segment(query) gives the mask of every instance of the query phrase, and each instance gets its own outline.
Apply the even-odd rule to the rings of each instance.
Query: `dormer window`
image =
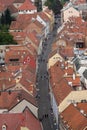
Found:
[[[6,124],[2,125],[2,130],[6,130],[6,125],[4,125]]]

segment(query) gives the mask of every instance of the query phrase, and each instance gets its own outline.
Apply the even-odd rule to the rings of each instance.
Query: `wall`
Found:
[[[59,108],[59,112],[61,112],[65,110],[69,105],[70,104],[76,102],[81,102],[81,100],[87,100],[87,90],[82,90],[80,91],[73,91],[62,101],[58,107]]]
[[[72,7],[71,7],[67,9],[62,13],[64,13],[63,17],[64,16],[63,20],[64,18],[64,21],[67,21],[68,18],[72,16],[78,16],[76,17],[80,16],[80,14],[77,10]]]

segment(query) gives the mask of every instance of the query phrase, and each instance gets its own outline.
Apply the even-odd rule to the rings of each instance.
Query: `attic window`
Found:
[[[2,125],[2,130],[6,130],[6,125],[4,125],[6,124]]]
[[[16,62],[20,60],[18,59],[9,59],[9,61],[14,62],[15,61]]]

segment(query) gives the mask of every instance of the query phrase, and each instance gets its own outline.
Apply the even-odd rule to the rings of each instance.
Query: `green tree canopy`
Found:
[[[6,9],[4,13],[2,14],[1,19],[1,23],[2,25],[7,24],[5,25],[10,25],[12,20],[11,14],[9,10],[10,9]]]
[[[47,5],[49,9],[52,9],[55,15],[60,14],[60,11],[62,8],[63,7],[60,1],[58,0],[47,0],[45,3],[46,7]]]
[[[16,45],[17,43],[13,40],[13,36],[11,35],[7,32],[0,32],[0,45],[12,45],[12,44]]]

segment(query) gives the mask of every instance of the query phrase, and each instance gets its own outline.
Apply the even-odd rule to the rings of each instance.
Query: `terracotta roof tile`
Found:
[[[83,113],[80,113],[80,112],[75,106],[71,104],[70,106],[69,104],[69,108],[68,106],[61,114],[64,122],[65,121],[66,121],[65,126],[68,124],[69,127],[70,125],[70,129],[77,130],[81,130],[85,128],[86,126],[87,128],[87,121],[86,117],[81,114]]]
[[[11,14],[16,13],[18,12],[17,8],[14,8],[16,7],[12,4],[8,6],[8,8]]]
[[[68,21],[63,24],[63,28],[60,30],[59,34],[58,34],[60,38],[65,38],[68,43],[69,47],[71,44],[71,46],[75,45],[73,44],[80,41],[84,43],[84,39],[87,34],[87,22],[86,22],[80,17],[70,17]]]
[[[0,12],[6,11],[4,10],[6,9],[5,5],[0,3]]]
[[[9,91],[9,89],[7,93],[6,91],[0,93],[0,109],[6,109],[10,110],[12,108],[16,106],[14,105],[16,105],[24,99],[36,106],[37,106],[37,104],[33,95],[30,94],[23,90],[13,91]]]
[[[6,6],[10,5],[15,1],[13,0],[0,0],[0,3]]]
[[[3,71],[5,72],[0,72],[0,90],[3,91],[9,88],[11,88],[15,86],[16,82],[16,81],[13,77],[12,73],[8,71]]]
[[[25,2],[17,9],[20,10],[36,10],[37,8],[32,4],[33,3],[28,0],[25,0]]]
[[[75,77],[75,79],[73,79],[73,75],[72,77],[66,77],[66,79],[68,82],[72,82],[72,86],[74,87],[78,87],[81,86],[80,77]]]
[[[10,33],[14,38],[15,42],[16,40],[18,44],[24,44],[25,39],[26,37],[26,33],[24,32],[10,32]]]
[[[39,28],[43,29],[44,27],[43,23],[42,25],[38,20],[35,20],[33,23],[37,25]]]
[[[41,12],[37,14],[41,17],[41,18],[47,22],[51,21],[50,20],[48,16],[43,12]]]
[[[40,41],[37,37],[36,35],[38,34],[34,31],[33,32],[27,33],[27,35],[31,40],[38,48]]]
[[[55,97],[58,104],[60,104],[63,100],[72,90],[73,89],[69,86],[67,81],[64,77],[64,72],[62,68],[61,69],[61,65],[60,62],[58,62],[53,66],[51,67],[49,71],[50,77],[50,81],[53,91]],[[66,94],[65,92],[66,90]]]
[[[63,78],[60,82],[55,84],[53,88],[53,92],[56,100],[59,105],[68,95],[72,90],[65,79]]]
[[[40,122],[38,121],[30,111],[28,108],[25,108],[24,112],[23,113],[19,113],[11,114],[13,113],[7,114],[0,114],[0,129],[2,129],[2,126],[5,125],[7,126],[6,130],[12,130],[13,128],[17,130],[21,130],[19,129],[24,128],[25,129],[26,128],[30,130],[41,130],[42,129],[41,126]]]
[[[31,43],[28,43],[26,46],[31,54],[33,55],[36,60],[37,53],[36,49],[34,47]]]
[[[86,99],[84,103],[84,99],[82,103],[77,103],[77,108],[84,111],[85,114],[87,114],[87,104]]]
[[[64,57],[74,57],[74,54],[73,47],[68,47],[70,46],[62,48],[59,50],[59,53]]]

